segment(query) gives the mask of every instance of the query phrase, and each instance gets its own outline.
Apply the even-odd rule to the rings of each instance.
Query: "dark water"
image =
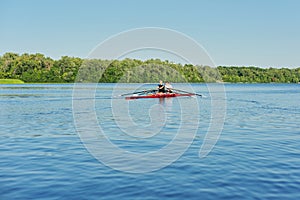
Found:
[[[187,118],[196,114],[200,118],[193,142],[182,155],[172,163],[161,169],[145,173],[132,173],[115,170],[110,165],[105,165],[90,154],[81,141],[75,129],[72,103],[73,85],[0,85],[0,199],[195,199],[300,199],[300,84],[225,84],[227,111],[224,127],[218,142],[209,155],[204,158],[199,158],[199,151],[210,122],[210,99],[206,85],[198,84],[192,85],[196,92],[204,94],[209,97],[197,99],[193,98],[169,99],[165,100],[153,99],[132,101],[128,102],[111,93],[112,89],[118,93],[130,92],[136,85],[124,85],[116,87],[110,84],[98,86],[95,96],[95,110],[99,124],[112,144],[128,152],[143,153],[151,152],[161,148],[171,141],[181,124],[182,118]],[[181,107],[184,103],[191,106],[196,99],[199,104],[199,113],[190,112],[190,116],[186,113],[182,114]],[[128,115],[122,115],[120,111],[125,101],[128,106]],[[131,165],[120,156],[119,166]],[[193,124],[188,121],[182,125],[192,128]],[[117,156],[106,149],[106,153],[112,157]],[[134,122],[132,126],[126,123],[128,119]],[[145,168],[150,167],[144,163],[139,164]],[[153,162],[164,162],[156,158]]]

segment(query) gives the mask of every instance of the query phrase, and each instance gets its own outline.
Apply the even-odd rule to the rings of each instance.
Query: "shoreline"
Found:
[[[115,82],[108,82],[88,83],[79,82],[67,83],[63,83],[55,82],[57,83],[51,82],[46,82],[41,83],[37,82],[25,82],[21,80],[17,79],[0,79],[0,85],[43,85],[47,85],[51,84],[56,85],[61,85],[80,84],[157,84],[156,82],[150,83],[151,82],[145,83],[131,83],[121,82],[123,83]],[[300,82],[296,83],[278,82],[266,82],[268,83],[262,82],[222,82],[220,81],[216,82],[174,82],[171,84],[276,84],[300,84]]]

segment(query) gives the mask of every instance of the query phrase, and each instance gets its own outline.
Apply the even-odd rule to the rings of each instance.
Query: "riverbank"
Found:
[[[24,81],[17,79],[0,79],[0,84],[24,84]]]
[[[192,83],[217,82],[244,83],[268,83],[272,82],[279,83],[298,83],[300,80],[300,68],[261,68],[253,66],[218,66],[217,68],[200,65],[174,63],[167,60],[163,61],[158,59],[140,60],[128,58],[121,60],[84,59],[75,57],[63,56],[59,59],[55,60],[38,53],[34,54],[24,54],[20,55],[15,53],[6,53],[0,57],[0,78],[5,79],[10,78],[15,79],[19,79],[27,83],[73,83],[77,81],[83,82],[120,83],[142,83],[153,82],[157,83],[160,80],[168,81],[173,83],[186,82]]]

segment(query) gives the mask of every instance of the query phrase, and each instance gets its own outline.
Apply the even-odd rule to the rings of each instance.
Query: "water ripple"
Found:
[[[210,117],[210,99],[200,99],[200,116],[199,129],[195,139],[190,147],[179,159],[170,165],[158,171],[144,174],[131,174],[113,170],[97,160],[85,149],[77,134],[74,126],[72,108],[72,85],[43,85],[7,86],[1,86],[0,95],[1,108],[0,121],[0,199],[140,199],[300,199],[300,125],[299,111],[300,94],[299,85],[246,84],[226,85],[227,95],[227,115],[223,131],[220,138],[212,152],[204,159],[198,158],[198,152],[209,125]],[[122,101],[122,99],[114,99],[110,97],[115,84],[103,84],[97,89],[95,110],[100,124],[106,130],[106,134],[114,144],[129,151],[143,153],[157,150],[171,141],[179,126],[179,110],[176,105],[176,101],[169,105],[163,104],[167,115],[166,122],[162,124],[162,133],[148,138],[131,137],[117,127],[116,120],[128,120],[121,115],[113,115],[111,111],[112,107],[111,101]],[[134,101],[129,104],[140,113],[132,113],[132,118],[138,123],[149,123],[149,109],[152,105],[161,103],[151,99],[150,101]],[[195,91],[207,93],[205,84],[194,84]],[[124,91],[133,89],[134,85],[124,85]],[[154,129],[148,127],[144,134],[151,134]],[[120,158],[121,163],[126,159]]]

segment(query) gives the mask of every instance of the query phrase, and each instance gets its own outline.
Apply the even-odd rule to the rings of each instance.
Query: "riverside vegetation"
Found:
[[[216,68],[212,68],[208,66],[200,66],[188,64],[181,64],[155,59],[143,61],[135,59],[113,60],[87,59],[83,59],[75,57],[63,56],[60,59],[56,60],[39,53],[31,54],[26,53],[21,55],[14,53],[6,53],[0,57],[0,79],[5,83],[5,79],[17,79],[29,83],[71,83],[75,81],[90,82],[105,82],[110,83],[119,82],[130,83],[157,82],[161,79],[173,82],[221,82],[219,81],[234,83],[242,82],[243,83],[268,83],[272,82],[279,83],[299,83],[300,79],[300,67],[292,69],[286,68],[260,68],[252,66],[248,67],[243,66],[239,67],[235,66],[220,66]],[[80,68],[80,76],[76,77]]]

